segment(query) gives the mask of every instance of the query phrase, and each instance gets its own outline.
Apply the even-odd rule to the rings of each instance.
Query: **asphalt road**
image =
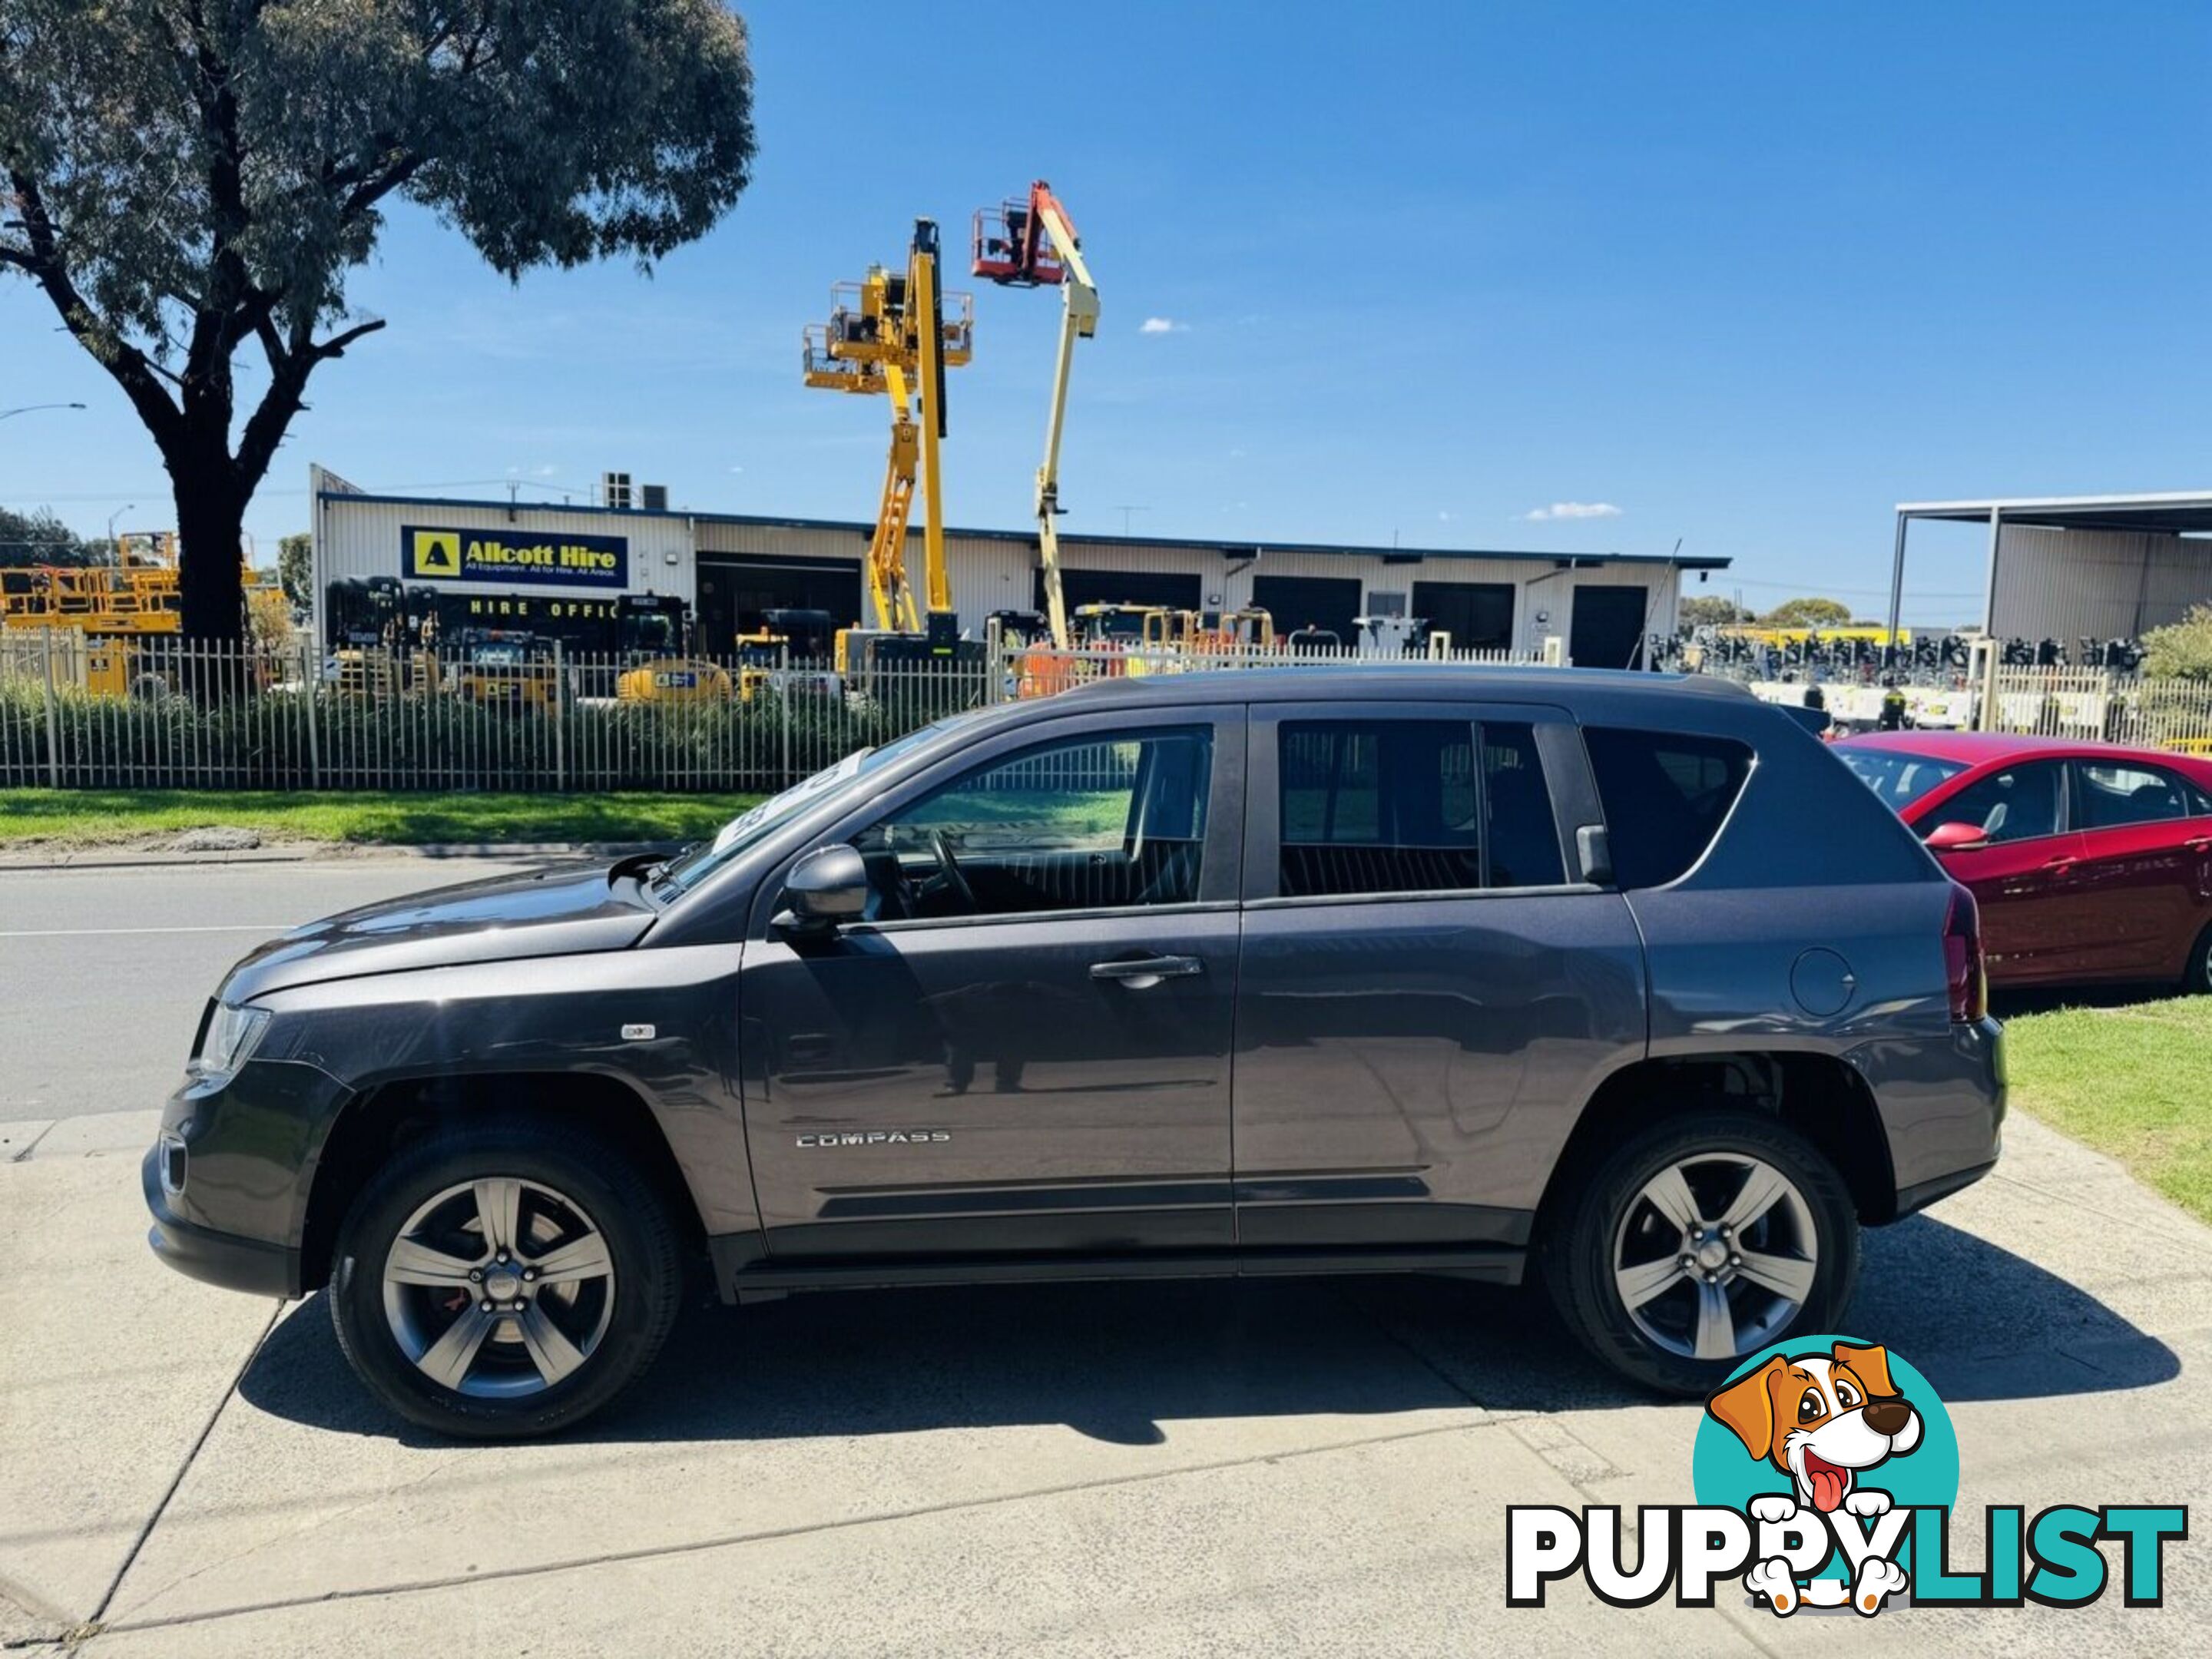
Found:
[[[159,1106],[177,1084],[202,1007],[227,968],[262,939],[332,912],[512,867],[487,860],[404,858],[260,864],[206,864],[149,868],[0,870],[0,1123]]]

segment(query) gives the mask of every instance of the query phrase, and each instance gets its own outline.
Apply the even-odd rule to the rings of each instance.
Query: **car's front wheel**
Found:
[[[577,1132],[503,1120],[441,1130],[405,1148],[373,1178],[353,1206],[338,1238],[329,1299],[341,1349],[369,1389],[402,1417],[443,1433],[482,1439],[551,1433],[601,1408],[648,1366],[667,1334],[678,1306],[682,1271],[674,1229],[653,1188],[615,1150]]]
[[[1850,1196],[1835,1167],[1802,1136],[1771,1116],[1733,1109],[1665,1121],[1623,1143],[1594,1166],[1546,1242],[1545,1278],[1567,1324],[1595,1354],[1634,1380],[1674,1394],[1702,1394],[1719,1383],[1745,1355],[1797,1335],[1830,1331],[1854,1291],[1858,1267],[1858,1224]]]

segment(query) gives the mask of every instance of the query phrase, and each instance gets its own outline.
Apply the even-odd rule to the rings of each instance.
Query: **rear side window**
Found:
[[[1280,894],[1288,896],[1349,896],[1559,884],[1565,879],[1550,801],[1530,726],[1523,724],[1378,718],[1368,720],[1285,722],[1279,735]]]
[[[1740,793],[1753,761],[1750,748],[1732,739],[1589,726],[1583,732],[1608,830],[1609,848],[1618,884],[1626,888],[1658,887],[1680,878],[1705,854]]]
[[[2074,763],[2077,827],[2087,830],[2203,816],[2208,808],[2202,791],[2161,769],[2081,762]]]

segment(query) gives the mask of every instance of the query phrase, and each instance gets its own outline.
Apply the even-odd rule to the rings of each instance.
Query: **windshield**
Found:
[[[1968,769],[1966,763],[1943,760],[1905,750],[1845,745],[1836,750],[1847,766],[1892,809],[1900,811],[1941,784]]]
[[[672,896],[691,889],[717,869],[804,811],[848,790],[889,763],[919,748],[951,728],[955,721],[948,720],[929,725],[880,747],[860,750],[754,806],[726,823],[712,841],[696,843],[673,860],[656,878],[655,888],[664,896]]]

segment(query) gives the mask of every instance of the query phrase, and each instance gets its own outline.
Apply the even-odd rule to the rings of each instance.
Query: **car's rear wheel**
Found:
[[[410,1421],[455,1436],[502,1439],[553,1432],[601,1408],[649,1365],[673,1323],[682,1273],[674,1230],[655,1191],[615,1150],[574,1131],[501,1121],[444,1130],[405,1149],[373,1178],[353,1206],[338,1240],[329,1300],[341,1348],[371,1392]]]
[[[1595,1354],[1634,1380],[1668,1392],[1697,1395],[1718,1384],[1744,1356],[1798,1334],[1831,1330],[1855,1288],[1858,1263],[1857,1222],[1848,1191],[1835,1168],[1803,1137],[1771,1115],[1729,1109],[1667,1121],[1628,1140],[1597,1162],[1545,1242],[1545,1276],[1566,1323]]]

